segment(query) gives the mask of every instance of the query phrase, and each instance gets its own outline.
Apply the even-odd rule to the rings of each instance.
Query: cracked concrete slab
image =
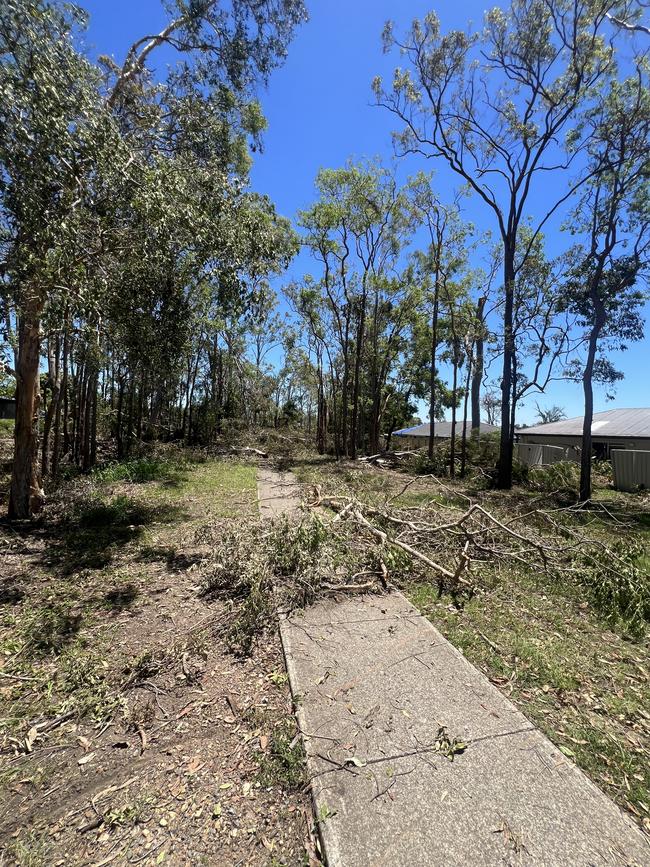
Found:
[[[528,721],[522,713],[476,669],[400,594],[321,602],[280,622],[289,676],[305,741],[317,814],[329,864],[350,867],[425,865],[516,865],[596,867],[650,864],[650,849],[638,828]],[[441,725],[449,739],[463,742],[467,749],[451,758],[435,743]]]
[[[650,864],[650,847],[643,833],[492,684],[399,593],[320,601],[304,611],[281,616],[280,629],[291,687],[304,740],[317,818],[329,867],[405,867],[409,865],[502,865],[528,867],[645,867]],[[448,741],[466,745],[462,752],[453,752],[440,736],[441,730]],[[273,494],[273,508],[282,509],[281,499]],[[295,493],[289,507],[298,508]]]

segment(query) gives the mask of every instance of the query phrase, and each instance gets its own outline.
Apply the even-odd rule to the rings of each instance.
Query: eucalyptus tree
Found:
[[[591,429],[593,417],[593,380],[610,383],[621,377],[607,356],[614,349],[624,349],[628,343],[643,337],[642,303],[647,297],[647,281],[650,262],[650,153],[647,146],[650,133],[650,95],[647,60],[640,58],[635,75],[614,84],[583,121],[589,136],[589,155],[593,178],[586,186],[571,223],[571,232],[584,234],[586,241],[573,254],[576,263],[568,283],[568,306],[579,318],[586,346],[586,356],[581,367],[584,403],[581,461],[580,498],[585,501],[591,497]]]
[[[102,58],[103,73],[76,48],[78,31],[86,21],[75,5],[39,0],[7,0],[0,9],[0,242],[3,252],[2,292],[8,332],[16,331],[17,422],[10,504],[11,517],[29,517],[43,501],[38,465],[39,369],[43,325],[47,327],[51,400],[44,431],[55,425],[53,461],[58,459],[59,424],[62,418],[64,451],[70,446],[84,469],[93,461],[101,364],[108,365],[118,376],[117,417],[123,409],[120,396],[127,390],[127,444],[131,436],[134,414],[140,418],[148,405],[154,419],[162,403],[174,401],[192,308],[189,296],[211,285],[213,300],[241,301],[248,281],[287,260],[286,231],[268,202],[245,191],[251,150],[256,148],[265,123],[254,94],[255,88],[283,58],[294,28],[306,17],[302,0],[237,0],[225,5],[209,0],[171,2],[171,21],[159,34],[136,41],[121,67]],[[178,62],[163,81],[155,81],[147,65],[152,53],[163,43],[176,49]],[[43,442],[43,466],[48,467],[48,436]],[[167,336],[167,353],[154,351]],[[68,412],[74,412],[72,433],[68,429]]]
[[[511,415],[513,360],[516,350],[513,331],[514,297],[517,270],[526,260],[527,244],[522,245],[521,228],[532,213],[531,197],[542,185],[548,199],[531,232],[531,244],[544,225],[584,180],[584,174],[554,192],[547,182],[549,172],[567,171],[583,151],[584,141],[573,134],[575,115],[615,70],[612,27],[604,27],[608,15],[619,15],[629,4],[613,0],[512,0],[509,9],[494,8],[486,13],[484,30],[474,35],[459,30],[443,34],[435,12],[413,23],[405,37],[397,38],[390,22],[384,30],[384,48],[398,47],[408,66],[396,69],[391,86],[386,89],[378,77],[373,85],[378,104],[389,108],[403,126],[393,137],[398,154],[418,153],[444,160],[492,213],[503,247],[503,361],[501,383],[501,435],[498,483],[501,488],[511,487],[513,431]],[[572,132],[572,150],[567,156],[560,141]]]
[[[394,378],[393,372],[400,359],[408,349],[408,337],[421,302],[421,288],[415,280],[415,269],[410,265],[392,277],[373,281],[373,299],[365,359],[368,370],[366,376],[367,386],[363,392],[368,405],[367,416],[367,446],[370,453],[375,453],[379,450],[381,429],[388,401],[395,392],[387,387],[390,380]]]
[[[381,395],[400,336],[407,323],[412,283],[404,262],[405,253],[421,217],[416,203],[429,181],[418,175],[400,188],[393,171],[371,162],[357,164],[349,163],[344,168],[320,170],[316,182],[319,198],[312,207],[300,213],[299,222],[305,233],[304,242],[322,267],[322,276],[309,290],[316,294],[310,303],[309,314],[318,306],[326,329],[318,339],[323,342],[330,333],[336,341],[335,350],[326,342],[334,382],[341,381],[339,390],[341,444],[343,453],[355,457],[366,429],[373,444],[378,443]],[[362,413],[368,416],[366,426],[361,421]],[[368,397],[367,408],[363,397]]]
[[[474,246],[472,225],[463,221],[461,217],[458,198],[450,205],[442,204],[429,187],[417,202],[428,237],[427,249],[416,253],[418,279],[423,288],[423,305],[428,308],[430,324],[429,385],[429,407],[430,429],[428,441],[428,457],[433,458],[435,438],[435,422],[440,416],[438,387],[439,383],[438,355],[443,327],[441,309],[445,308],[447,315],[453,307],[451,286],[467,270],[470,250]]]
[[[75,6],[54,6],[36,0],[8,0],[0,7],[0,218],[3,228],[4,290],[16,315],[17,328],[15,449],[9,507],[11,518],[26,518],[41,507],[43,498],[38,458],[38,435],[40,392],[39,369],[42,320],[50,303],[53,313],[63,294],[83,290],[83,273],[88,259],[97,255],[101,247],[101,210],[106,204],[107,180],[121,186],[120,169],[125,170],[124,148],[99,93],[100,77],[98,71],[74,49],[73,38],[84,17]]]
[[[566,254],[551,260],[547,258],[543,235],[539,234],[531,242],[524,261],[517,269],[514,291],[513,314],[513,338],[515,349],[512,359],[511,425],[514,430],[517,408],[527,395],[534,393],[544,393],[551,382],[563,378],[568,362],[582,339],[575,331],[576,315],[567,309],[565,290],[567,273],[572,257]],[[496,334],[498,352],[503,346],[503,334]],[[521,231],[522,238],[527,240],[530,234],[525,226]]]
[[[555,404],[547,408],[541,407],[537,401],[535,404],[537,417],[539,420],[540,424],[547,424],[556,422],[567,418],[566,413],[563,407]]]

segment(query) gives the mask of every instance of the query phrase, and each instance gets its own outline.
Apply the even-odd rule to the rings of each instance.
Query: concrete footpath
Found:
[[[623,813],[399,593],[317,602],[305,611],[281,618],[281,633],[291,686],[304,739],[316,813],[327,863],[332,867],[401,867],[405,865],[532,865],[548,867],[649,866],[650,843],[636,825]],[[290,475],[259,472],[260,509],[268,516],[294,511],[299,506],[298,491]]]

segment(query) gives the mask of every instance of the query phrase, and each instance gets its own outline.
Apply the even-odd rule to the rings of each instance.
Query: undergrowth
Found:
[[[298,736],[298,732],[294,717],[290,717],[283,720],[273,729],[267,751],[257,753],[256,757],[259,765],[259,775],[260,781],[264,786],[280,785],[287,790],[293,790],[301,788],[306,783],[305,762],[305,755],[302,738]]]

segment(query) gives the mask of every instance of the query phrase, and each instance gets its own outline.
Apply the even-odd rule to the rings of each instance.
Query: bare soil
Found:
[[[207,602],[201,595],[202,526],[237,521],[256,510],[255,467],[213,461],[184,467],[181,474],[145,483],[89,481],[70,485],[61,503],[53,503],[37,525],[19,528],[0,525],[1,632],[0,691],[3,707],[0,734],[0,863],[26,865],[88,864],[295,865],[315,861],[311,812],[280,644],[274,631],[259,637],[250,656],[238,658],[231,653],[218,626],[228,604]]]

